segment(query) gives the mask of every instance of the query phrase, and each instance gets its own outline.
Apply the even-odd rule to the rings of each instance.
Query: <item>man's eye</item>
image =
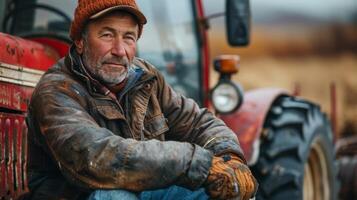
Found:
[[[101,37],[104,38],[112,38],[112,34],[108,33],[104,34],[102,34]]]
[[[124,38],[131,40],[136,41],[136,38],[132,35],[128,35]]]

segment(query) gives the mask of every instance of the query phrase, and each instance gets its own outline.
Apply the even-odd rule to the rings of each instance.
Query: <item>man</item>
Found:
[[[156,68],[145,61],[135,57],[136,43],[141,35],[146,19],[137,6],[134,0],[79,0],[69,35],[75,41],[67,56],[46,72],[38,84],[32,96],[27,120],[29,128],[29,162],[28,167],[29,185],[32,199],[206,199],[210,197],[216,199],[228,199],[232,198],[247,199],[253,196],[257,188],[257,183],[246,165],[236,136],[225,124],[206,109],[200,109],[195,102],[180,95],[173,91]]]

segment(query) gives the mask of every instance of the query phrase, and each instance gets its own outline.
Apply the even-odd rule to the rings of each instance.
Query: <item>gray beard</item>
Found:
[[[81,57],[81,61],[83,65],[87,72],[95,79],[104,84],[108,86],[113,86],[119,84],[125,80],[128,76],[129,75],[129,71],[133,69],[132,65],[130,64],[126,65],[127,70],[125,73],[125,75],[122,75],[115,77],[110,78],[110,79],[100,72],[101,71],[97,69],[101,68],[98,66],[99,64],[94,68],[89,66],[89,64],[85,61],[88,61],[88,58],[86,53],[83,53]]]

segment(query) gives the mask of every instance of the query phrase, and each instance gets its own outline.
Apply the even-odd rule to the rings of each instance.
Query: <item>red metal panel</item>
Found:
[[[51,52],[56,52],[53,49],[47,46],[47,47],[39,43],[2,33],[0,33],[0,61],[8,64],[17,65],[30,68],[42,70],[46,70],[55,63],[58,58],[58,55],[55,55]]]
[[[4,113],[0,113],[0,122],[1,134],[0,141],[1,143],[0,147],[1,162],[0,168],[1,172],[0,183],[1,188],[0,193],[0,199],[3,198],[7,199],[11,198],[15,198],[21,194],[27,191],[27,185],[23,182],[27,180],[24,178],[26,167],[25,163],[27,158],[25,154],[27,150],[23,150],[23,141],[26,140],[27,130],[24,119],[24,115],[20,115]],[[26,148],[26,141],[25,145]]]
[[[13,129],[13,147],[13,162],[14,172],[13,170],[14,176],[14,189],[16,193],[17,194],[21,192],[20,182],[20,179],[19,179],[21,172],[20,164],[19,159],[19,154],[21,157],[21,151],[19,151],[21,146],[21,129],[19,119],[15,119]]]
[[[20,155],[21,161],[21,171],[22,171],[21,176],[21,180],[22,186],[21,184],[22,192],[26,192],[28,191],[27,172],[27,138],[28,130],[25,119],[24,121],[23,119],[22,126],[22,134],[21,153],[21,157]]]
[[[9,118],[5,120],[5,155],[6,171],[6,175],[7,181],[6,179],[7,189],[6,187],[8,195],[9,194],[14,194],[14,190],[13,185],[14,181],[13,176],[13,147],[12,149],[13,143],[13,139],[12,124],[10,118]]]
[[[255,146],[253,145],[255,141],[259,140],[261,134],[264,121],[273,101],[279,96],[288,94],[285,90],[279,89],[269,88],[264,89],[259,89],[248,92],[246,92],[244,97],[244,101],[241,107],[237,112],[227,115],[221,115],[220,118],[236,133],[238,137],[248,163],[252,163],[254,160],[253,155],[259,150],[259,146]]]
[[[33,88],[29,87],[16,85],[3,82],[0,82],[0,107],[9,109],[13,110],[24,111],[24,113],[27,109],[27,106],[30,100],[32,91],[33,91]]]
[[[58,52],[60,57],[63,57],[68,53],[69,49],[69,44],[63,41],[57,39],[45,37],[40,37],[36,38],[29,38],[30,40],[38,42],[42,44],[44,44],[52,47]]]
[[[6,180],[5,163],[5,139],[4,122],[5,118],[0,117],[0,198],[4,197],[6,193]]]

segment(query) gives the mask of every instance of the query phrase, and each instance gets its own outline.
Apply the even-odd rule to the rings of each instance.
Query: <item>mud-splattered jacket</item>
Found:
[[[174,184],[193,189],[200,187],[207,178],[213,155],[231,152],[243,157],[237,138],[234,134],[225,124],[206,109],[200,109],[194,101],[184,97],[173,91],[158,71],[153,66],[138,58],[134,59],[134,72],[125,87],[120,94],[112,94],[107,88],[90,78],[82,64],[79,57],[72,49],[68,56],[61,60],[44,74],[34,91],[29,108],[27,121],[29,129],[28,143],[29,147],[28,179],[33,199],[81,199],[94,189],[125,189],[133,191],[140,191],[166,187]]]

